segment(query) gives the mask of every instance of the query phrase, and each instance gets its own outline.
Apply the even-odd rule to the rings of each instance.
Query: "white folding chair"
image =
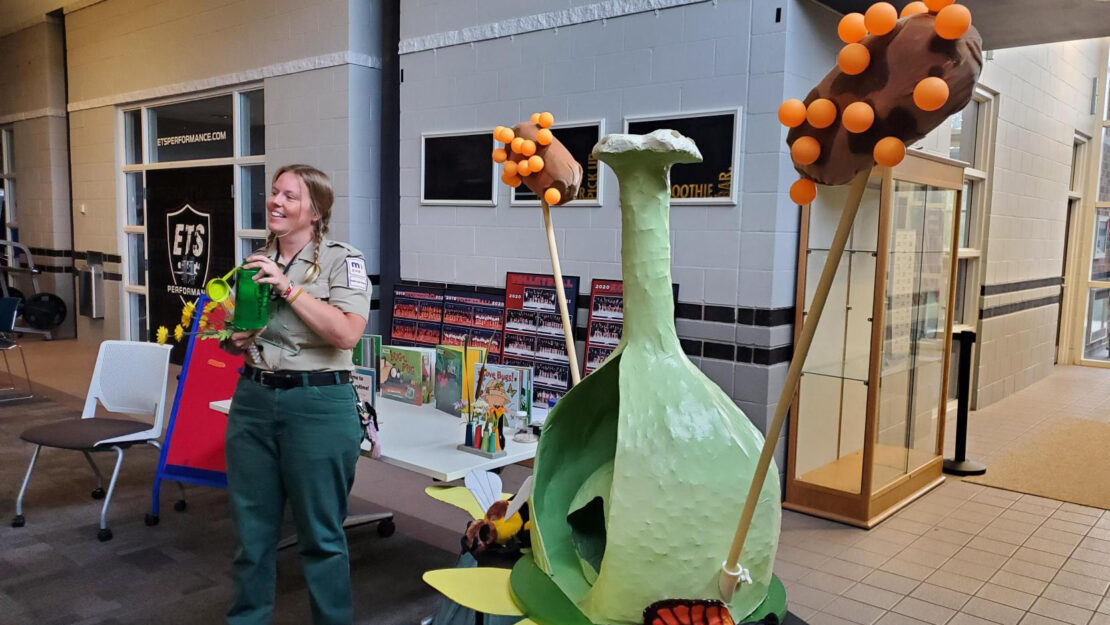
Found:
[[[106,524],[106,515],[121,467],[124,449],[138,443],[145,443],[160,449],[159,439],[162,433],[171,346],[152,343],[112,340],[101,344],[83,411],[81,417],[42,425],[24,431],[20,438],[36,446],[16,502],[16,515],[12,521],[12,527],[22,527],[25,523],[22,508],[23,499],[40,450],[43,446],[81,451],[96,475],[98,484],[91,497],[104,500],[100,517],[99,541],[112,539],[112,533]],[[103,478],[90,453],[115,450],[117,457],[106,495],[103,486]],[[153,416],[153,422],[95,416],[98,403],[109,412]]]

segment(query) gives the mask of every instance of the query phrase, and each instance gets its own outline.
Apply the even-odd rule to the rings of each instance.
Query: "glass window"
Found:
[[[266,183],[264,165],[242,166],[240,181],[242,192],[240,199],[241,203],[241,228],[263,230],[267,228],[266,203],[268,190]]]
[[[1110,280],[1110,241],[1110,207],[1098,207],[1095,212],[1095,219],[1094,240],[1092,245],[1091,268],[1090,280],[1095,281],[1101,281]]]
[[[142,172],[132,172],[125,174],[126,185],[127,217],[126,225],[133,225],[142,226],[145,222],[145,217],[143,187],[143,176]]]
[[[1097,202],[1110,202],[1110,126],[1103,129],[1100,164],[1098,175],[1098,189]]]
[[[953,159],[967,162],[975,165],[976,133],[978,125],[978,115],[979,103],[973,98],[966,107],[952,116],[950,120],[951,127],[949,143],[949,156]]]
[[[970,180],[965,180],[961,196],[960,213],[960,229],[958,247],[964,248],[969,246],[972,217],[971,210],[973,203],[976,184]]]
[[[265,239],[253,238],[244,238],[240,240],[240,249],[243,260],[245,259],[257,250],[262,248],[265,243]]]
[[[1082,193],[1081,182],[1083,178],[1083,173],[1081,170],[1082,164],[1080,161],[1080,156],[1083,150],[1084,144],[1076,141],[1073,146],[1070,181],[1069,189],[1074,192],[1078,193]]]
[[[131,340],[141,341],[145,341],[149,340],[149,334],[147,314],[147,299],[144,294],[136,293],[129,293],[128,296],[131,326]]]
[[[11,173],[12,164],[10,154],[12,142],[12,132],[10,128],[0,129],[0,174],[7,174]]]
[[[965,294],[967,283],[968,272],[971,259],[964,258],[957,261],[956,289],[955,290],[955,307],[953,320],[953,324],[957,325],[964,323],[965,305]]]
[[[241,94],[240,104],[241,108],[240,126],[242,155],[248,156],[265,154],[264,96],[262,89]]]
[[[142,135],[141,110],[132,110],[124,112],[124,126],[125,164],[139,164],[143,162],[142,149]]]
[[[1110,361],[1110,343],[1107,336],[1107,326],[1110,321],[1110,289],[1104,288],[1100,289],[1089,289],[1083,357],[1089,360]]]
[[[147,263],[145,243],[145,235],[137,233],[127,234],[128,240],[128,274],[127,278],[128,284],[143,286],[146,284],[146,277]]]
[[[151,161],[159,162],[232,157],[232,95],[222,96],[173,104],[149,109],[149,114],[152,131],[151,144]]]

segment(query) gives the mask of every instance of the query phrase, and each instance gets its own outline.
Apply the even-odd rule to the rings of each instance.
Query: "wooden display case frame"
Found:
[[[784,508],[864,528],[871,528],[942,483],[943,446],[951,354],[951,342],[956,290],[957,255],[964,176],[963,165],[955,161],[912,150],[900,164],[893,168],[875,167],[868,184],[880,181],[879,220],[870,334],[871,340],[867,381],[860,489],[858,493],[828,487],[801,480],[795,475],[798,443],[800,385],[794,396],[789,417],[786,492]],[[882,369],[888,263],[891,243],[892,206],[895,180],[951,190],[956,193],[953,209],[951,238],[946,258],[948,277],[941,383],[938,404],[936,441],[932,456],[888,483],[877,483],[875,476],[876,455],[884,451],[877,441],[879,420],[880,380]],[[795,343],[802,326],[805,307],[808,251],[810,247],[810,205],[802,207],[799,241],[795,322]],[[825,467],[856,456],[848,453]],[[911,448],[899,451],[914,452]]]

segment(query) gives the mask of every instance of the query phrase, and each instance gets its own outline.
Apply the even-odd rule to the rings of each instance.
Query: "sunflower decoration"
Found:
[[[161,345],[166,344],[168,338],[169,330],[164,326],[162,326],[157,329],[156,334],[156,342]]]
[[[155,341],[159,344],[166,344],[172,338],[174,342],[180,343],[195,334],[198,338],[223,340],[229,338],[232,333],[232,329],[224,325],[225,316],[221,314],[215,314],[221,307],[220,303],[208,301],[200,309],[200,315],[196,322],[197,332],[190,332],[199,304],[195,301],[189,301],[182,307],[180,323],[173,328],[172,332],[165,326],[159,327],[155,334]]]

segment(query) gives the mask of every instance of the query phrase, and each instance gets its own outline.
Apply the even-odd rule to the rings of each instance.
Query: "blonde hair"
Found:
[[[327,233],[334,197],[334,193],[328,176],[321,171],[309,165],[301,164],[288,164],[278,168],[273,175],[271,185],[275,184],[279,177],[288,172],[296,175],[305,185],[308,191],[308,198],[313,209],[319,218],[314,224],[313,239],[316,245],[310,269],[306,273],[305,280],[312,283],[319,276],[320,270],[319,261],[320,248]],[[271,231],[266,238],[265,249],[269,251],[277,249],[277,236]]]

